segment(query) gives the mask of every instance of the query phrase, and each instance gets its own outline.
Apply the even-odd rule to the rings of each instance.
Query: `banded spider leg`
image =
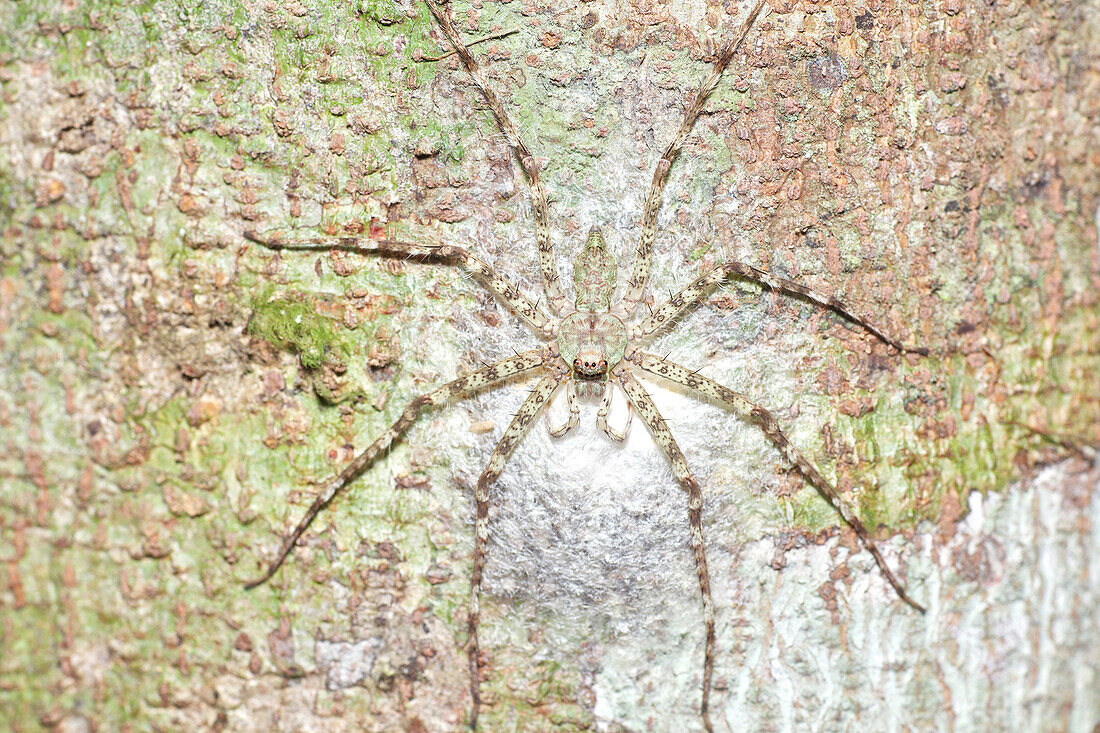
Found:
[[[248,590],[265,583],[277,572],[301,537],[324,508],[407,430],[425,407],[444,405],[462,395],[498,386],[516,377],[538,372],[545,374],[520,407],[491,455],[487,466],[479,478],[475,492],[476,512],[473,563],[469,601],[467,649],[472,703],[470,726],[476,729],[480,706],[480,653],[478,640],[481,583],[488,537],[488,513],[489,487],[499,476],[527,427],[544,407],[561,384],[568,381],[570,416],[561,428],[551,428],[551,434],[562,435],[577,424],[579,416],[575,387],[554,346],[550,345],[509,357],[461,376],[411,401],[391,427],[354,458],[352,462],[325,486],[302,518],[284,540],[267,570],[259,577],[244,586]],[[538,304],[483,262],[462,248],[446,245],[423,245],[388,239],[378,240],[350,237],[327,240],[308,238],[292,241],[248,231],[245,237],[275,251],[325,251],[335,249],[363,254],[385,256],[460,266],[525,321],[535,333],[545,338],[557,333],[560,321],[545,314]]]
[[[560,282],[548,220],[548,202],[537,161],[520,136],[517,128],[506,111],[448,16],[434,0],[425,0],[426,5],[456,52],[474,84],[485,99],[497,123],[525,174],[531,193],[531,204],[535,220],[537,249],[544,287],[553,313],[560,314],[569,310],[571,305],[564,294]]]

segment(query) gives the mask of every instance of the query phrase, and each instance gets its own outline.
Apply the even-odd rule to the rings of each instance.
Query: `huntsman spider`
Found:
[[[701,520],[703,495],[671,431],[637,376],[642,372],[681,386],[691,395],[720,405],[744,420],[756,425],[794,468],[817,489],[858,536],[899,598],[918,612],[925,612],[900,583],[849,502],[787,438],[772,413],[744,396],[692,370],[642,350],[654,336],[675,326],[678,318],[705,300],[714,289],[730,279],[743,279],[834,312],[900,353],[928,353],[923,349],[904,346],[836,299],[733,259],[717,265],[640,319],[631,318],[642,299],[649,277],[663,191],[673,162],[724,72],[738,52],[765,3],[757,2],[734,37],[720,49],[712,70],[685,109],[683,119],[658,161],[645,201],[632,271],[617,302],[612,301],[617,285],[617,265],[600,229],[593,226],[574,263],[574,296],[571,302],[560,283],[548,222],[548,202],[538,164],[448,15],[434,0],[424,2],[486,102],[522,170],[530,190],[541,273],[549,308],[545,308],[468,251],[452,245],[424,245],[388,239],[354,238],[286,240],[276,235],[245,232],[248,238],[274,250],[339,250],[455,266],[463,269],[531,327],[546,342],[543,347],[515,355],[470,372],[410,401],[394,424],[365,449],[324,488],[284,542],[263,576],[246,585],[251,589],[273,577],[317,515],[407,430],[427,407],[442,407],[456,398],[524,376],[540,376],[501,437],[475,487],[476,516],[469,600],[467,650],[472,702],[469,724],[476,729],[481,702],[479,641],[480,599],[489,528],[489,488],[502,472],[525,431],[561,387],[565,388],[569,418],[558,427],[548,426],[553,436],[562,436],[577,425],[580,416],[579,397],[600,398],[596,424],[611,440],[622,442],[627,434],[610,426],[607,418],[616,385],[628,401],[627,429],[637,413],[671,463],[675,479],[687,494],[691,546],[698,578],[705,629],[705,648],[699,712],[706,731],[713,730],[708,714],[715,654],[715,614]]]

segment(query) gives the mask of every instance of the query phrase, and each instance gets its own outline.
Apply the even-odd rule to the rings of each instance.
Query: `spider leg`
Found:
[[[569,304],[561,288],[548,221],[548,201],[541,179],[539,167],[534,157],[520,136],[518,130],[495,93],[490,87],[484,74],[449,17],[434,0],[425,0],[426,5],[460,58],[474,83],[485,98],[496,121],[524,172],[531,191],[531,202],[535,220],[537,245],[544,284],[553,313],[564,313]]]
[[[316,517],[333,499],[341,491],[363,471],[409,427],[425,407],[442,405],[452,398],[465,392],[478,390],[498,384],[513,376],[536,369],[548,361],[546,354],[543,350],[532,350],[505,359],[468,373],[434,390],[412,400],[392,426],[365,449],[336,477],[328,483],[290,534],[284,540],[275,560],[261,577],[246,584],[245,589],[251,589],[267,581],[277,572],[300,538]]]
[[[856,533],[862,543],[873,556],[880,569],[901,600],[921,613],[925,613],[925,608],[912,599],[887,564],[878,547],[849,503],[840,493],[801,452],[792,446],[772,413],[741,395],[708,378],[691,371],[685,367],[655,356],[638,352],[630,358],[643,370],[682,385],[702,396],[711,398],[732,411],[739,417],[760,427],[764,434],[822,495]]]
[[[552,425],[549,408],[544,413],[549,434],[554,437],[560,437],[566,434],[570,430],[575,427],[579,420],[580,412],[575,382],[570,379],[567,385],[567,396],[569,416],[564,424],[556,428]]]
[[[633,404],[628,399],[627,406],[628,412],[625,425],[621,432],[611,427],[607,419],[611,406],[613,394],[613,383],[609,380],[604,389],[600,406],[597,411],[597,427],[605,433],[608,437],[617,442],[625,442],[633,417]]]
[[[890,337],[868,320],[854,313],[837,298],[820,294],[794,281],[776,276],[752,266],[736,261],[729,261],[714,267],[653,311],[651,315],[637,323],[631,330],[630,337],[634,341],[644,339],[656,333],[702,301],[717,286],[731,277],[738,277],[756,282],[772,290],[803,298],[818,306],[835,312],[900,352],[927,355],[929,351],[923,347],[907,346]]]
[[[448,245],[423,245],[387,239],[375,239],[351,237],[341,237],[328,239],[308,238],[287,241],[275,236],[261,235],[252,231],[245,231],[244,237],[272,250],[311,251],[326,251],[335,249],[362,254],[375,254],[383,256],[458,265],[467,271],[480,283],[546,338],[552,338],[556,331],[557,322],[545,314],[538,304],[520,292],[518,288],[500,275],[487,264],[462,248]]]
[[[668,173],[686,138],[704,108],[706,101],[717,85],[722,74],[743,43],[752,25],[765,6],[764,1],[760,0],[752,10],[738,32],[722,49],[710,75],[706,78],[687,107],[682,122],[665,149],[654,172],[643,210],[642,230],[636,250],[634,265],[622,299],[614,311],[622,317],[629,315],[641,300],[650,272],[653,248],[657,226],[657,218]]]
[[[480,597],[482,574],[486,558],[486,545],[488,538],[489,487],[499,477],[508,459],[518,444],[527,427],[548,402],[554,392],[566,376],[560,372],[542,378],[524,401],[495,448],[486,467],[479,478],[475,492],[476,511],[475,536],[469,605],[468,628],[468,653],[472,700],[471,728],[476,730],[480,704],[480,665],[478,635],[480,615]]]
[[[671,461],[674,475],[688,495],[688,503],[691,541],[701,593],[706,634],[702,700],[700,710],[705,728],[709,733],[713,730],[709,718],[708,708],[714,660],[715,638],[715,619],[710,580],[702,531],[701,514],[703,501],[698,481],[691,475],[686,459],[677,444],[671,431],[647,392],[625,364],[621,363],[613,370],[612,378],[618,382],[660,446]]]

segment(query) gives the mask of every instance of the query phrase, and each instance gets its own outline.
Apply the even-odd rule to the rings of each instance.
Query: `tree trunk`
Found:
[[[507,309],[454,268],[342,253],[274,252],[244,238],[245,230],[303,238],[352,235],[464,246],[534,297],[541,293],[528,186],[476,87],[449,50],[423,5],[401,2],[127,3],[18,1],[0,6],[0,255],[0,467],[0,709],[9,729],[457,730],[470,712],[464,641],[473,523],[472,486],[529,385],[522,381],[425,413],[404,438],[329,506],[271,582],[245,592],[324,484],[397,417],[407,401],[462,372],[540,343]],[[719,630],[711,716],[717,730],[1091,730],[1100,718],[1100,475],[1083,460],[1100,441],[1100,54],[1100,12],[1094,3],[779,3],[756,23],[669,173],[645,309],[731,257],[835,296],[900,340],[929,346],[930,356],[900,355],[841,318],[746,282],[732,281],[651,347],[773,409],[790,438],[850,498],[926,615],[901,603],[850,530],[752,425],[666,385],[647,382],[699,481]],[[535,425],[495,486],[482,610],[484,730],[700,730],[703,612],[688,542],[687,501],[641,421],[621,448],[595,429],[595,404],[584,404],[580,427],[559,441]],[[675,3],[459,4],[453,13],[473,49],[543,171],[562,281],[589,227],[600,225],[627,278],[650,176],[690,97],[749,7],[680,0]]]

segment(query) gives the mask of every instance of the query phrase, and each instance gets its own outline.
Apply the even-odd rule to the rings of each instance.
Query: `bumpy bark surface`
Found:
[[[430,414],[323,515],[291,560],[266,587],[244,591],[319,487],[390,423],[410,398],[462,371],[536,344],[514,318],[454,270],[335,254],[275,254],[243,239],[243,230],[376,235],[461,245],[537,294],[537,261],[524,181],[475,90],[446,50],[423,7],[404,2],[19,2],[0,3],[0,674],[0,726],[15,730],[456,730],[469,707],[463,633],[472,531],[472,482],[525,391],[517,385]],[[833,317],[742,283],[729,286],[653,347],[772,408],[794,440],[851,498],[928,614],[921,618],[899,602],[851,535],[755,429],[673,390],[655,396],[701,482],[719,628],[712,715],[719,730],[953,729],[1088,730],[1100,719],[1100,488],[1072,447],[1100,443],[1100,121],[1100,14],[1092,4],[857,2],[777,2],[721,84],[671,173],[656,244],[652,302],[730,256],[838,296],[890,332],[931,347],[930,358],[899,357]],[[533,429],[496,487],[482,617],[486,730],[690,730],[697,727],[703,627],[688,542],[686,500],[640,424],[622,449],[595,432],[592,404],[575,433],[558,442]],[[459,3],[455,19],[468,38],[517,31],[473,46],[543,167],[562,273],[592,224],[628,269],[651,171],[710,55],[748,7],[703,2]]]

